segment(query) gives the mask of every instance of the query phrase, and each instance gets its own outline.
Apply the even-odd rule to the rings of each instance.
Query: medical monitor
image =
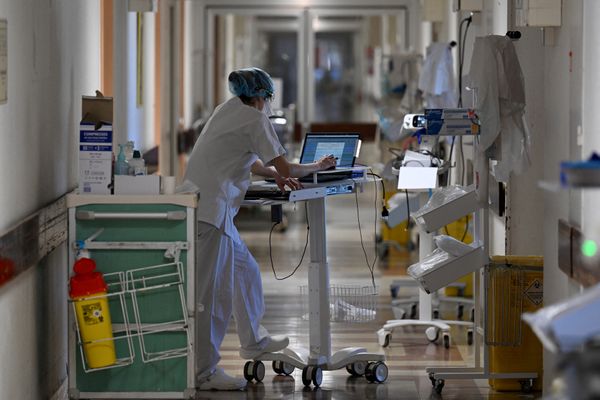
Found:
[[[312,163],[319,160],[323,156],[333,154],[337,160],[336,168],[348,168],[354,166],[355,159],[360,148],[360,137],[358,133],[307,133],[305,137],[299,163],[304,164]]]

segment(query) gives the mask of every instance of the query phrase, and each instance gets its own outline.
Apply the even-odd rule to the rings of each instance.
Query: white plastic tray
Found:
[[[410,266],[408,271],[409,275],[415,279],[428,294],[447,286],[458,279],[477,270],[485,265],[487,261],[484,255],[484,248],[480,246],[459,257],[453,257],[449,256],[450,258],[441,262],[437,265],[421,274],[416,275],[411,273]]]
[[[474,185],[467,188],[468,192],[464,195],[427,212],[420,216],[415,218],[415,222],[428,233],[434,232],[446,225],[450,224],[458,219],[474,212],[478,209],[478,200]]]
[[[401,193],[400,201],[398,205],[394,208],[390,208],[388,217],[387,221],[387,225],[391,228],[395,227],[404,221],[406,221],[408,217],[408,213],[405,195]],[[409,206],[411,213],[419,207],[419,193],[409,193]]]

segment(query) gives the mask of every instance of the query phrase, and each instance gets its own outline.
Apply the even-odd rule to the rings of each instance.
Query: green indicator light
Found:
[[[596,254],[598,249],[597,246],[596,242],[592,240],[585,240],[583,244],[582,245],[582,252],[584,256],[589,257],[594,257]]]

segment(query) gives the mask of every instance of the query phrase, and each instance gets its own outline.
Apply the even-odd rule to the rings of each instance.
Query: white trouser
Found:
[[[235,319],[241,347],[248,350],[261,350],[269,343],[268,332],[260,325],[264,312],[264,303],[259,265],[241,240],[237,243],[217,228],[207,223],[198,222],[196,249],[196,331],[195,350],[197,374],[198,379],[202,380],[212,373],[220,359],[219,349],[224,338],[232,312]]]

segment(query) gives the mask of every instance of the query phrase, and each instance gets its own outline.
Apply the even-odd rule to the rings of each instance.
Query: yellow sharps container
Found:
[[[540,342],[529,326],[520,319],[524,312],[534,312],[543,307],[543,256],[514,256],[493,256],[490,265],[488,276],[488,319],[486,328],[488,334],[487,343],[489,347],[490,373],[538,373],[538,378],[534,380],[532,390],[541,392],[543,384],[543,349]],[[528,380],[521,381],[517,379],[489,379],[490,386],[496,391],[518,391],[524,389],[523,383]]]
[[[107,295],[107,286],[101,273],[94,270],[97,266],[91,258],[79,258],[73,268],[75,273],[70,280],[70,296],[75,306],[78,327],[83,345],[84,354],[87,366],[92,369],[106,367],[116,363],[116,355]]]

